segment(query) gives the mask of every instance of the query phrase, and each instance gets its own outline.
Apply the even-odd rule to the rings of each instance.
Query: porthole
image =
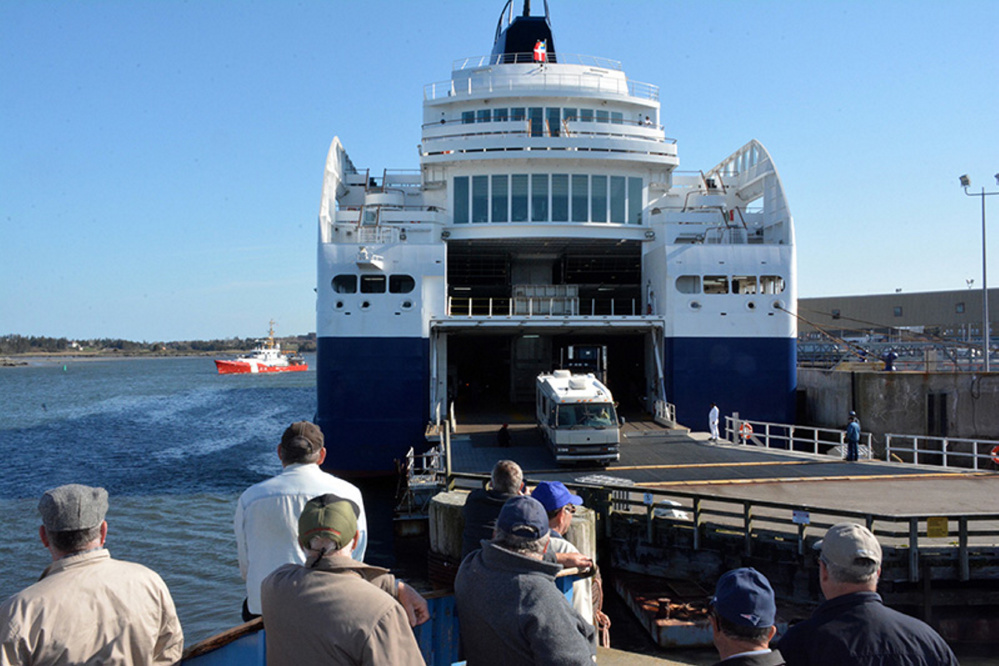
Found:
[[[335,304],[335,309],[338,310],[342,310],[345,306],[345,302],[341,300],[337,300]]]
[[[691,300],[688,305],[689,309],[693,311],[699,311],[702,307],[701,302],[696,300]]]
[[[413,306],[413,304],[411,300],[404,300],[401,305],[402,309],[407,310],[411,309]]]
[[[755,311],[756,307],[756,305],[755,301],[749,300],[751,301],[746,302],[745,306],[748,311]]]
[[[370,308],[370,301],[363,301],[360,306],[362,310],[366,310]]]
[[[776,310],[785,310],[786,308],[784,301],[780,300],[775,300],[772,304],[772,308]]]

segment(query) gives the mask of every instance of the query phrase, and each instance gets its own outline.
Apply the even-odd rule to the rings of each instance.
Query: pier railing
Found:
[[[709,542],[740,540],[743,555],[750,558],[762,550],[764,544],[793,543],[800,557],[813,553],[814,542],[821,538],[829,527],[844,521],[862,523],[877,536],[883,547],[892,548],[895,554],[894,566],[901,567],[908,581],[918,582],[924,567],[953,567],[961,581],[971,580],[972,564],[986,545],[995,550],[999,531],[999,513],[969,513],[904,514],[896,515],[844,510],[780,502],[720,497],[684,490],[602,486],[598,488],[576,485],[581,492],[613,493],[613,508],[607,503],[608,518],[625,506],[622,518],[634,515],[636,509],[647,516],[647,540],[653,543],[657,526],[669,526],[692,530],[692,546],[695,551],[709,547]],[[607,530],[609,536],[611,527],[608,519]]]
[[[995,440],[973,439],[895,434],[885,434],[886,459],[915,464],[925,464],[966,469],[995,471],[999,466],[999,441]]]
[[[724,417],[724,438],[734,444],[754,445],[759,447],[807,452],[819,455],[828,455],[835,452],[836,447],[846,447],[845,431],[833,429],[740,419],[737,412],[732,415]],[[859,458],[864,459],[872,459],[872,433],[862,433],[859,448]]]

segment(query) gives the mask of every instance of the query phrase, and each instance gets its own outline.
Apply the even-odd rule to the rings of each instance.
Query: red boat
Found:
[[[241,355],[234,359],[216,359],[215,363],[219,374],[265,373],[280,372],[305,371],[308,367],[302,356],[297,353],[282,354],[279,343],[274,342],[273,320],[267,339],[249,353]]]

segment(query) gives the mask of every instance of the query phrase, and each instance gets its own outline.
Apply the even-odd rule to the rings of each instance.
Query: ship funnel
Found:
[[[491,61],[495,64],[510,63],[556,62],[555,46],[551,28],[548,1],[544,1],[545,11],[544,16],[530,16],[530,0],[525,0],[522,15],[513,17],[512,0],[506,0],[497,25]],[[538,45],[543,45],[539,56]]]

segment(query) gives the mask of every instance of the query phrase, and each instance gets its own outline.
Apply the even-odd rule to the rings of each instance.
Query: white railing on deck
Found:
[[[674,405],[663,400],[655,400],[654,407],[655,412],[654,417],[657,422],[664,422],[667,424],[675,424],[675,405]]]
[[[829,455],[834,447],[842,447],[845,455],[846,443],[846,431],[841,430],[740,419],[738,413],[724,417],[724,438],[735,444],[746,444],[784,450],[804,451],[819,455]],[[872,459],[872,433],[862,433],[859,448],[859,458]],[[750,429],[745,429],[743,425],[748,425]]]
[[[637,316],[642,314],[641,305],[638,299],[574,299],[511,297],[493,298],[470,298],[449,296],[447,303],[447,317],[539,317],[564,316]]]
[[[954,467],[977,470],[995,470],[999,465],[999,440],[973,439],[912,435],[886,434],[886,459],[915,464],[929,464],[944,467]]]

